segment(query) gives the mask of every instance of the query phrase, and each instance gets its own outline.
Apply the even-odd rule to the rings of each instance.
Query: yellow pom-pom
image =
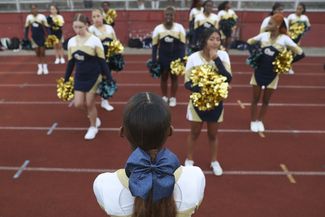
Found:
[[[293,24],[292,24],[289,29],[288,35],[294,40],[298,38],[299,36],[305,32],[305,24],[301,22],[297,22]]]
[[[68,81],[64,83],[64,77],[63,79],[62,77],[57,80],[57,94],[58,98],[64,101],[69,101],[73,99],[74,97],[74,81],[73,77],[70,77]]]
[[[48,36],[45,42],[45,46],[48,48],[53,48],[53,46],[59,43],[59,39],[54,35],[48,35]]]
[[[171,70],[171,74],[178,75],[176,76],[184,75],[185,73],[185,68],[187,60],[188,57],[186,55],[183,59],[179,58],[171,62],[170,66]]]
[[[117,15],[116,11],[114,9],[110,9],[106,12],[105,17],[106,18],[104,18],[107,24],[111,24],[114,23],[115,19],[116,19]]]
[[[122,44],[119,40],[112,40],[114,41],[104,43],[104,45],[108,46],[108,50],[106,56],[106,57],[110,57],[117,54],[122,54],[124,50],[124,48]]]
[[[210,65],[206,64],[198,67],[193,68],[190,78],[193,86],[200,86],[200,92],[195,92],[191,94],[190,98],[193,104],[197,108],[202,111],[206,111],[211,110],[218,106],[220,102],[228,97],[228,88],[229,86],[227,82],[226,83],[227,78],[221,75],[216,72],[216,68]]]
[[[277,73],[279,74],[284,73],[288,73],[291,67],[293,59],[293,56],[291,51],[285,49],[277,55],[274,61],[272,62],[273,66],[273,70]]]

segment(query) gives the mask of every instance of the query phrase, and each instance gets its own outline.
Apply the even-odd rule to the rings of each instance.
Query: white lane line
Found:
[[[37,172],[52,172],[73,173],[92,173],[113,172],[117,170],[118,169],[107,169],[85,168],[67,168],[45,167],[29,167],[24,169],[24,171]],[[256,171],[234,170],[230,170],[228,171],[224,171],[223,174],[228,175],[241,175],[262,176],[287,176],[287,172],[281,171]],[[325,176],[325,171],[290,171],[290,174],[297,176]],[[9,166],[0,166],[0,171],[15,171],[21,167]],[[206,170],[202,172],[205,172],[203,173],[212,175],[212,171],[208,170],[209,171]]]
[[[325,130],[266,130],[265,133],[280,134],[325,134]],[[19,126],[20,127],[14,126],[0,126],[0,130],[20,130],[41,131],[48,131],[49,127],[35,127],[27,126],[23,127]],[[222,133],[250,133],[254,134],[248,129],[220,129],[219,132]],[[88,129],[89,128],[83,127],[58,127],[54,129],[57,131],[84,131]],[[117,132],[121,131],[119,127],[115,127],[117,128],[101,128],[101,131],[106,131]],[[174,129],[174,132],[184,133],[186,132],[190,132],[190,129],[182,128],[178,128]],[[207,132],[207,129],[202,129],[203,132]]]
[[[47,135],[51,135],[56,127],[58,126],[58,123],[56,122],[54,123],[53,124],[49,129],[48,128]]]
[[[290,183],[295,184],[296,182],[296,181],[293,176],[291,172],[290,173],[286,165],[284,164],[280,164],[280,166],[284,173],[285,171],[287,178],[288,178]]]
[[[22,165],[21,167],[15,169],[15,170],[19,169],[18,170],[13,177],[13,179],[15,179],[19,178],[22,173],[25,169],[28,169],[26,168],[27,166],[30,162],[29,160],[25,160],[25,161]]]
[[[0,104],[4,103],[5,101],[5,99],[0,99]]]
[[[25,83],[21,84],[0,84],[0,87],[4,88],[11,87],[17,87],[21,88],[26,87],[41,87],[45,88],[50,87],[56,87],[56,84],[52,83],[42,84],[32,84]],[[284,89],[325,89],[325,86],[317,85],[280,85],[277,87]],[[121,87],[160,87],[160,84],[156,83],[118,83],[118,86]],[[232,84],[231,87],[242,88],[251,88],[251,85],[245,84]]]
[[[4,99],[0,100],[0,104],[9,105],[36,105],[66,105],[68,104],[70,108],[73,104],[73,101],[69,102],[57,101],[5,101]],[[325,107],[325,104],[321,103],[274,103],[270,103],[269,106],[276,107]],[[126,101],[110,101],[110,104],[117,105],[124,105],[128,102]],[[225,106],[238,106],[238,102],[234,103],[224,103]],[[189,102],[177,102],[177,105],[187,106]],[[244,106],[250,106],[250,103],[246,102],[242,102],[240,103]],[[100,102],[96,102],[96,104],[100,104]],[[261,103],[258,104],[261,105]]]

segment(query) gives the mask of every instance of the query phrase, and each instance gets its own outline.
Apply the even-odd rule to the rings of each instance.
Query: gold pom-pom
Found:
[[[105,17],[106,18],[104,18],[106,22],[106,23],[110,25],[110,24],[114,23],[115,19],[116,19],[117,15],[116,11],[114,9],[110,9],[106,12]]]
[[[306,28],[305,23],[301,22],[297,22],[293,24],[292,24],[289,29],[288,35],[294,40],[298,38],[299,36],[305,32]]]
[[[64,83],[64,77],[63,79],[62,77],[57,80],[57,94],[58,98],[64,101],[69,101],[73,99],[74,97],[74,78],[72,77],[70,77],[68,81]]]
[[[285,49],[277,55],[274,61],[272,62],[273,66],[273,70],[277,73],[279,74],[284,73],[288,73],[291,67],[293,59],[293,56],[291,51]]]
[[[171,74],[178,75],[176,76],[184,75],[185,73],[185,68],[187,60],[187,56],[186,55],[183,59],[179,58],[171,62],[170,66],[171,70]]]
[[[54,35],[48,35],[48,36],[45,42],[45,46],[48,48],[53,48],[54,46],[55,45],[59,43],[59,39]]]
[[[211,110],[218,106],[220,102],[228,97],[228,88],[229,86],[227,82],[226,83],[227,78],[221,75],[216,72],[216,68],[210,65],[206,64],[201,66],[193,68],[190,78],[193,86],[200,86],[200,92],[195,92],[191,94],[190,98],[192,101],[193,105],[202,111],[206,111]]]
[[[54,25],[52,27],[53,30],[59,30],[63,25],[64,24],[62,19],[61,19],[57,17],[53,17],[55,18],[51,18],[53,19],[53,23]]]
[[[108,46],[108,50],[106,56],[108,58],[114,55],[118,54],[122,54],[124,50],[124,48],[122,44],[119,40],[114,40],[110,42],[105,42],[104,45]]]

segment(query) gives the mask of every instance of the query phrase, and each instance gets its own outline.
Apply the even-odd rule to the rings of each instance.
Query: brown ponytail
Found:
[[[285,17],[281,14],[278,13],[274,15],[273,14],[272,18],[279,26],[279,32],[282,34],[287,34],[287,28],[284,18]]]
[[[86,25],[90,25],[90,21],[89,21],[88,17],[80,13],[79,13],[75,14],[75,15],[73,19],[73,23],[74,21],[78,21],[84,23]]]

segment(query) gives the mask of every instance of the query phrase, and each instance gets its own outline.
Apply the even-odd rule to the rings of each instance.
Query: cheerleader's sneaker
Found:
[[[164,102],[168,103],[168,97],[164,96],[162,98]]]
[[[62,56],[62,59],[61,57],[59,61],[61,64],[65,64],[65,60]]]
[[[185,159],[184,166],[193,166],[194,165],[194,161],[193,160]]]
[[[258,132],[258,121],[251,121],[250,126],[250,130],[253,132]]]
[[[292,68],[288,71],[288,73],[289,75],[293,75],[295,73]]]
[[[43,74],[46,75],[49,73],[47,66],[47,64],[43,64]]]
[[[38,64],[38,68],[37,75],[41,75],[43,72],[42,65],[40,64]]]
[[[109,111],[113,111],[114,109],[114,107],[109,104],[108,100],[102,100],[101,103],[101,107],[106,110]]]
[[[258,132],[264,132],[265,130],[265,129],[264,125],[262,121],[257,121],[257,126]]]
[[[101,121],[97,116],[96,121],[96,128],[99,128],[101,125]]]
[[[58,58],[57,57],[54,63],[55,64],[59,64],[60,63],[60,59]]]
[[[214,175],[219,176],[221,176],[223,173],[223,171],[218,161],[214,161],[210,163],[212,164],[210,165],[212,169]]]
[[[169,100],[169,106],[171,107],[175,107],[177,103],[176,102],[176,98],[175,97],[171,97]]]
[[[98,128],[96,127],[89,127],[87,133],[86,133],[84,138],[87,140],[91,140],[95,138],[95,137],[98,132]]]

